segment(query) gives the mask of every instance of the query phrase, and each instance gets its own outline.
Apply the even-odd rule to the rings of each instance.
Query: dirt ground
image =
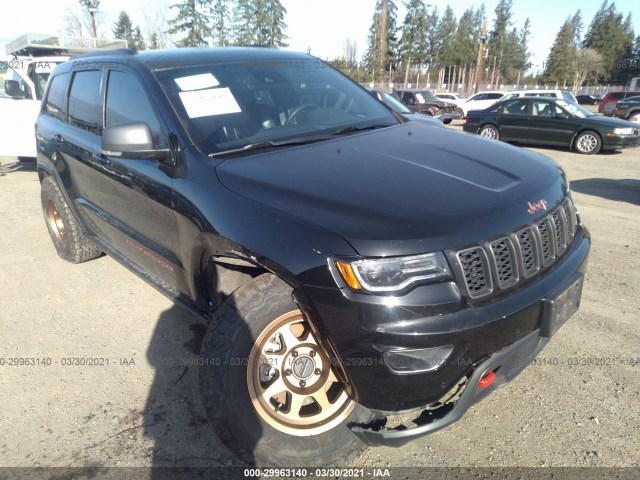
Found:
[[[200,402],[195,369],[187,364],[196,358],[205,327],[201,321],[172,303],[107,256],[78,266],[58,259],[42,218],[35,164],[4,157],[0,181],[0,466],[220,466],[240,464],[210,431]],[[566,169],[578,208],[594,239],[581,310],[554,337],[539,359],[515,380],[473,408],[456,424],[398,449],[373,447],[351,464],[358,467],[439,466],[535,467],[542,466],[640,466],[640,242],[640,149],[586,156],[559,149],[534,149],[557,160]],[[74,357],[93,359],[97,365],[72,365]],[[27,358],[36,365],[20,365],[20,358]]]

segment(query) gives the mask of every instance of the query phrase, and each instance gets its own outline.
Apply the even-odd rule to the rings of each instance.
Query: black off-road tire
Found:
[[[87,239],[72,212],[56,181],[50,177],[45,177],[41,183],[41,203],[46,224],[53,243],[59,256],[63,259],[72,263],[82,263],[96,258],[102,255],[102,251]]]
[[[260,466],[343,466],[367,447],[347,428],[349,423],[366,423],[372,420],[371,412],[353,402],[353,408],[347,417],[329,431],[310,436],[297,436],[286,433],[266,422],[257,412],[250,396],[247,375],[250,352],[261,333],[276,319],[300,307],[293,301],[291,287],[272,274],[263,274],[236,290],[221,307],[208,330],[202,345],[202,360],[199,373],[204,403],[209,421],[222,441],[241,458],[250,464]]]

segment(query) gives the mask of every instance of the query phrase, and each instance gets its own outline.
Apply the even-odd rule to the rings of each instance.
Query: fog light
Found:
[[[388,368],[393,372],[397,374],[409,374],[434,371],[443,365],[453,350],[453,346],[443,346],[439,347],[420,349],[390,350],[383,353],[383,358]]]

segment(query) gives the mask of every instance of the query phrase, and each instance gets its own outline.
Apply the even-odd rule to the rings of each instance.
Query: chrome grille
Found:
[[[565,253],[573,240],[577,225],[577,218],[574,206],[569,197],[562,204],[534,223],[515,232],[511,232],[483,244],[455,252],[458,268],[468,296],[473,299],[484,297],[493,293],[495,289],[503,290],[514,286],[526,279],[533,277],[542,269],[550,266]]]

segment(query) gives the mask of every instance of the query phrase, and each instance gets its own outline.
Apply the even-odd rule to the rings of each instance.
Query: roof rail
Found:
[[[106,56],[121,55],[132,56],[138,54],[137,50],[130,48],[118,48],[120,49],[101,50],[85,53],[80,54],[73,57],[75,59],[80,59],[88,57],[95,57]]]

